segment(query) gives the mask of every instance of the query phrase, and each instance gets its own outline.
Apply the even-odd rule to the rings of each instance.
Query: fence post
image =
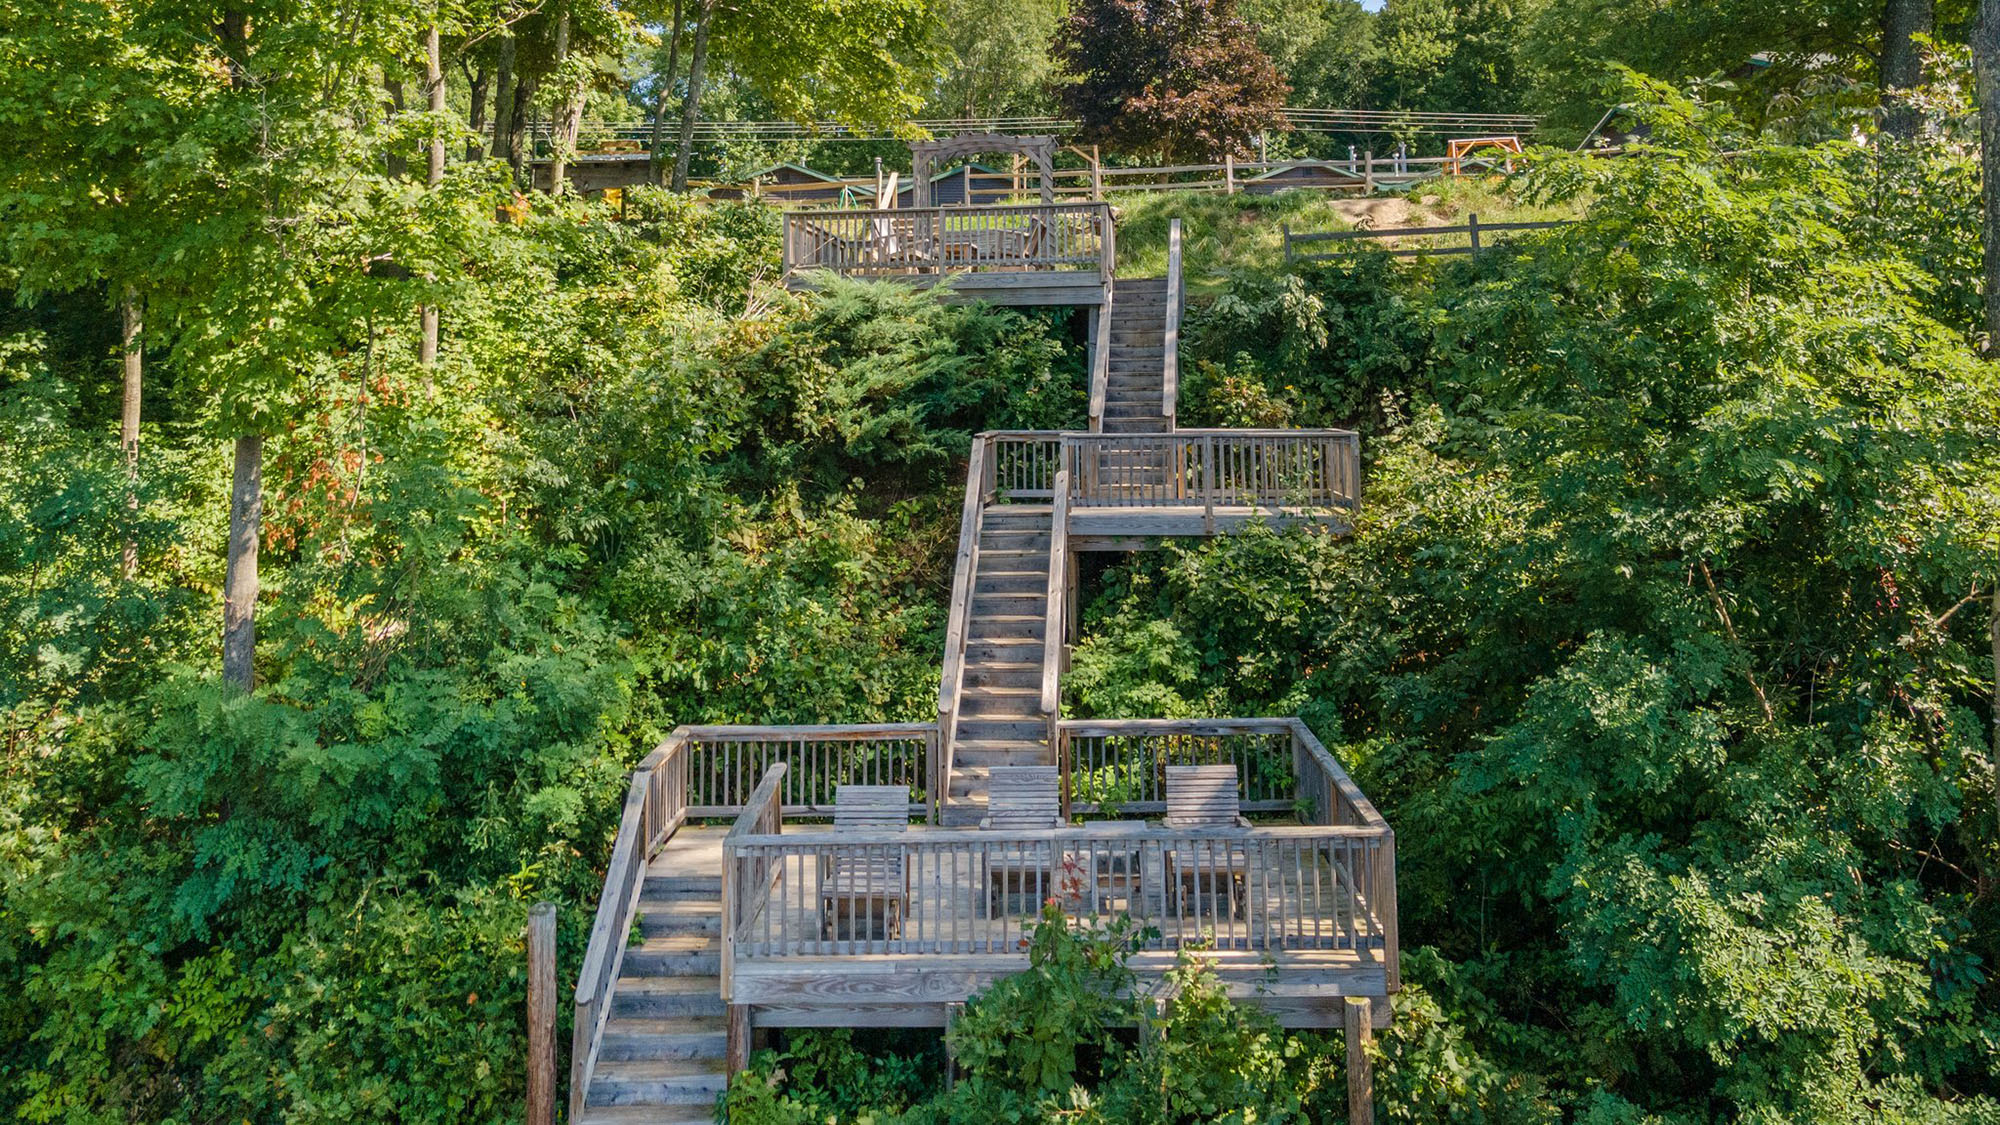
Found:
[[[552,1125],[554,1120],[556,989],[556,904],[544,901],[535,904],[530,910],[527,931],[527,954],[529,965],[527,996],[528,1044],[527,1093],[527,1125]]]
[[[1478,220],[1476,212],[1468,215],[1468,226],[1470,238],[1470,252],[1475,258],[1481,249],[1481,245]]]
[[[1288,263],[1293,260],[1294,252],[1288,223],[1282,223],[1281,228],[1285,259]]]
[[[1235,168],[1233,154],[1224,153],[1225,189],[1226,194],[1234,194],[1237,189],[1236,185]]]
[[[1372,1082],[1372,1063],[1366,1050],[1372,1037],[1370,1001],[1362,997],[1347,997],[1343,1000],[1349,1110],[1348,1125],[1374,1125],[1374,1112]]]
[[[1103,201],[1103,185],[1099,145],[1093,144],[1091,148],[1091,169],[1090,167],[1092,196],[1093,201]]]
[[[1376,189],[1375,178],[1375,160],[1372,149],[1365,151],[1364,195],[1373,195]]]

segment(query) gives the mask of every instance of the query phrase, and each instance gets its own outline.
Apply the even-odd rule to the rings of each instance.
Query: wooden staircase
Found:
[[[1165,402],[1165,352],[1168,323],[1169,283],[1165,278],[1151,279],[1119,279],[1115,281],[1109,322],[1110,344],[1102,433],[1143,433],[1171,431],[1174,427]]]
[[[640,939],[626,948],[598,1061],[578,1125],[687,1125],[714,1120],[715,1100],[726,1084],[726,1033],[720,987],[721,886],[719,838],[676,835],[649,863],[640,901]]]
[[[957,720],[953,727],[953,766],[944,814],[945,824],[975,824],[984,814],[988,770],[997,765],[1054,765],[1045,719],[1040,710],[1048,605],[1047,587],[1052,546],[1052,511],[1049,505],[987,503],[979,513],[977,568],[973,574]]]

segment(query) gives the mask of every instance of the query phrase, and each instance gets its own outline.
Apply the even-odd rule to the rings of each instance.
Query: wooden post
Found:
[[[730,1004],[726,1010],[726,1063],[727,1075],[731,1077],[747,1068],[749,1061],[751,1038],[750,1005]]]
[[[1225,153],[1224,159],[1225,187],[1226,194],[1234,194],[1237,189],[1233,154]]]
[[[1348,996],[1344,1001],[1344,1013],[1349,1111],[1349,1125],[1374,1125],[1374,1111],[1372,1081],[1372,1062],[1368,1055],[1368,1045],[1372,1037],[1372,1022],[1369,999]]]
[[[1372,149],[1365,151],[1364,194],[1371,195],[1376,191],[1375,176],[1375,160]]]
[[[1204,534],[1212,537],[1215,533],[1215,447],[1213,435],[1202,435],[1202,486],[1204,510]]]
[[[528,1039],[527,1106],[527,1125],[553,1125],[556,1070],[555,1047],[556,1001],[556,905],[551,902],[539,902],[530,909],[527,936],[529,971],[527,999]]]
[[[1099,145],[1093,144],[1091,148],[1091,177],[1092,197],[1093,201],[1101,201],[1103,197],[1103,186]]]
[[[1468,215],[1468,227],[1470,239],[1470,252],[1475,258],[1481,249],[1481,245],[1478,220],[1475,212]]]

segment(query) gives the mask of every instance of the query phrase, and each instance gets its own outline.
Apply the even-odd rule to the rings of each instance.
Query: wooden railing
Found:
[[[1383,928],[1386,976],[1390,990],[1400,988],[1399,941],[1394,831],[1338,762],[1301,719],[1288,719],[1294,734],[1295,770],[1299,780],[1300,819],[1331,826],[1359,826],[1379,833],[1381,842],[1370,871],[1369,894]]]
[[[1136,822],[1097,822],[1036,831],[938,830],[911,833],[810,830],[731,833],[724,850],[730,963],[885,954],[1020,954],[1027,927],[1045,900],[1058,898],[1072,916],[1103,921],[1123,915],[1159,933],[1146,948],[1171,950],[1205,944],[1229,952],[1349,951],[1382,964],[1393,989],[1397,981],[1394,833],[1350,778],[1300,720],[1280,719],[1066,722],[1061,727],[1070,748],[1089,738],[1127,750],[1131,759],[1166,760],[1173,745],[1242,745],[1277,764],[1280,774],[1247,768],[1253,786],[1267,786],[1288,767],[1297,787],[1286,805],[1304,823],[1243,828],[1167,828]],[[899,872],[901,879],[877,880],[865,890],[825,877],[839,868]]]
[[[1353,508],[1358,504],[1359,437],[1351,431],[1279,430],[1181,430],[1166,434],[1077,434],[1064,437],[1076,447],[1072,455],[1074,500],[1078,507],[1150,507],[1199,505],[1212,515],[1213,508],[1245,505],[1314,508]]]
[[[1297,734],[1289,719],[1208,720],[1131,719],[1127,720],[1066,720],[1059,727],[1059,760],[1065,771],[1071,814],[1086,816],[1157,814],[1165,810],[1164,768],[1169,765],[1235,765],[1238,771],[1240,803],[1247,813],[1283,813],[1293,811],[1300,801],[1295,767]]]
[[[954,760],[954,743],[961,692],[972,595],[977,576],[979,525],[987,490],[987,460],[992,442],[987,434],[973,439],[961,516],[961,532],[955,560],[938,706],[938,732],[930,793],[932,820],[938,822],[948,795]]]
[[[988,431],[974,439],[985,445],[983,492],[984,501],[1046,503],[1052,496],[1064,453],[1061,433],[1049,431]]]
[[[922,816],[933,785],[929,772],[940,728],[930,723],[769,727],[747,726],[691,726],[676,733],[686,741],[686,816],[700,818],[731,816],[746,809],[752,790],[774,765],[788,765],[781,800],[786,815],[828,815],[832,812],[835,788],[843,784],[906,785],[917,795],[911,811]]]
[[[1040,710],[1047,727],[1048,745],[1053,748],[1058,745],[1060,712],[1060,676],[1064,668],[1066,630],[1069,614],[1067,596],[1069,587],[1067,531],[1070,471],[1065,467],[1058,471],[1054,481],[1051,528],[1051,542],[1045,591],[1044,645],[1040,689]]]
[[[613,982],[619,977],[627,938],[637,911],[648,857],[687,819],[687,737],[679,730],[644,759],[632,774],[576,990],[571,1060],[570,1119],[579,1118],[600,1048]]]
[[[784,222],[784,267],[787,273],[823,269],[849,275],[937,274],[955,271],[1094,270],[1109,278],[1114,268],[1115,244],[1108,207],[1100,202],[875,210],[787,212]]]
[[[1393,256],[1432,256],[1475,255],[1488,248],[1492,235],[1553,229],[1574,225],[1572,221],[1481,223],[1476,214],[1470,214],[1465,225],[1350,230],[1329,232],[1292,232],[1287,225],[1283,230],[1284,253],[1287,261],[1322,261],[1338,258],[1349,252],[1338,247],[1347,244],[1358,245],[1364,241],[1415,238],[1426,239],[1465,236],[1465,245],[1427,245],[1395,248],[1386,251]],[[1306,252],[1299,247],[1322,243],[1338,244],[1331,252]]]
[[[725,865],[722,872],[722,900],[724,907],[722,919],[720,983],[721,994],[726,1002],[731,995],[734,938],[745,918],[765,908],[768,903],[773,882],[782,872],[758,864],[753,860],[743,865]],[[786,764],[778,763],[769,767],[725,838],[725,844],[750,836],[775,836],[782,832],[784,812],[781,795],[789,770]]]
[[[1163,393],[1162,410],[1169,431],[1174,429],[1177,415],[1178,380],[1178,353],[1184,293],[1182,275],[1182,225],[1180,217],[1170,221],[1169,236],[1164,338],[1163,343]]]
[[[1087,427],[1092,432],[1101,432],[1108,391],[1110,364],[1113,307],[1115,298],[1114,285],[1107,282],[1099,305],[1092,313],[1092,352],[1090,361],[1087,408]]]
[[[1021,955],[1027,931],[1045,901],[1058,898],[1073,918],[1103,921],[1125,916],[1156,933],[1143,948],[1273,952],[1345,950],[1386,962],[1392,926],[1377,899],[1390,855],[1386,830],[1309,826],[1200,829],[1098,824],[1030,831],[950,830],[920,833],[820,831],[737,837],[725,844],[724,868],[736,868],[733,886],[768,882],[773,892],[762,902],[739,901],[725,908],[739,912],[729,955],[737,965],[785,958],[893,955]],[[902,871],[909,887],[906,894],[850,893],[825,885],[825,874],[841,867]]]

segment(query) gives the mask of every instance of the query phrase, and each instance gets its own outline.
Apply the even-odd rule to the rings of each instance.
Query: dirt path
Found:
[[[1419,212],[1407,199],[1397,196],[1384,196],[1355,199],[1343,199],[1331,201],[1332,209],[1359,228],[1381,229],[1413,225],[1412,216]]]

